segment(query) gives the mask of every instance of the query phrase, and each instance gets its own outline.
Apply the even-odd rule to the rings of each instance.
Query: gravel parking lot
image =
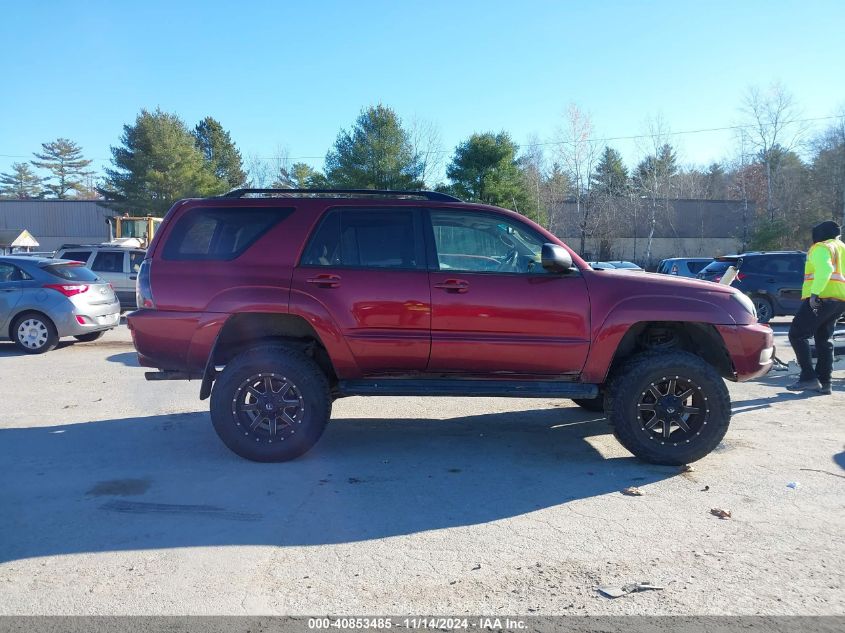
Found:
[[[845,614],[845,414],[844,372],[835,373],[833,397],[785,394],[786,375],[774,373],[755,383],[730,386],[736,416],[723,446],[688,472],[639,463],[615,442],[603,418],[560,400],[411,398],[347,399],[335,402],[332,422],[320,444],[305,457],[288,464],[255,464],[234,456],[216,438],[196,382],[145,383],[124,325],[93,344],[66,344],[43,356],[20,355],[11,343],[0,342],[0,614],[619,614]],[[595,587],[649,580],[665,588],[608,600]],[[732,511],[730,520],[712,516],[714,507]],[[642,497],[621,494],[629,485],[641,489]],[[783,323],[777,341],[787,359]]]

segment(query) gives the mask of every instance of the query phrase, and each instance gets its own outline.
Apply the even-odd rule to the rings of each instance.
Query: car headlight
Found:
[[[751,299],[741,292],[737,291],[732,293],[731,296],[734,299],[750,314],[756,319],[757,317],[756,310],[754,305]]]

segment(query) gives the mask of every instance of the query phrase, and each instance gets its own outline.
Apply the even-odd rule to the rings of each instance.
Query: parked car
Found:
[[[758,324],[751,301],[736,289],[669,277],[612,270],[595,271],[551,233],[520,214],[431,192],[401,192],[245,189],[219,197],[178,201],[170,210],[150,246],[138,274],[138,309],[127,317],[140,364],[158,370],[145,373],[148,380],[200,379],[200,399],[211,398],[211,421],[219,437],[235,453],[255,461],[285,461],[303,454],[317,442],[329,419],[333,400],[344,396],[485,396],[567,398],[590,410],[604,409],[619,441],[640,459],[663,464],[681,464],[702,458],[718,445],[728,428],[732,408],[723,378],[742,381],[767,373],[774,351],[772,329]]]
[[[591,261],[586,263],[594,270],[611,270],[616,269],[616,266],[608,262],[600,261]]]
[[[78,262],[25,256],[0,256],[0,338],[9,338],[23,351],[29,353],[44,353],[54,348],[62,337],[73,337],[82,342],[96,341],[106,331],[118,325],[120,317],[120,306],[110,285]]]
[[[135,308],[135,285],[137,274],[146,251],[140,248],[136,248],[109,244],[88,245],[66,244],[56,251],[55,258],[71,260],[83,263],[101,278],[111,284],[120,302],[122,311]]]
[[[656,273],[665,274],[691,278],[696,278],[699,272],[712,262],[714,258],[669,258],[661,261],[658,266]]]
[[[613,267],[613,268],[618,269],[628,270],[643,271],[643,268],[633,262],[621,260],[614,260],[616,261],[605,262]]]
[[[718,282],[731,264],[737,268],[738,273],[732,285],[753,300],[759,322],[766,323],[776,316],[785,316],[794,315],[800,306],[806,254],[800,251],[779,251],[777,252],[754,252],[718,257],[698,274],[699,279]]]

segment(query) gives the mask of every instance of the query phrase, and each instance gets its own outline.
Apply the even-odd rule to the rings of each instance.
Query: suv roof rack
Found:
[[[444,193],[429,191],[387,190],[353,189],[295,189],[273,188],[239,188],[217,197],[224,198],[242,198],[251,194],[282,195],[326,194],[330,195],[361,196],[410,197],[420,197],[430,201],[463,202],[458,198]]]

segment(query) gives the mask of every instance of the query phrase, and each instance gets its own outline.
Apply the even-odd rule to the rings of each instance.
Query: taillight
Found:
[[[742,281],[746,276],[746,275],[740,272],[741,273],[737,273],[736,278],[737,280]]]
[[[136,300],[138,308],[147,309],[155,309],[155,304],[153,298],[151,287],[151,260],[144,259],[139,269],[136,284]]]
[[[66,284],[46,284],[42,287],[55,290],[67,297],[70,297],[87,292],[90,286],[83,284],[74,285]]]
[[[721,281],[721,276],[717,276],[713,278],[713,281],[717,283]]]

